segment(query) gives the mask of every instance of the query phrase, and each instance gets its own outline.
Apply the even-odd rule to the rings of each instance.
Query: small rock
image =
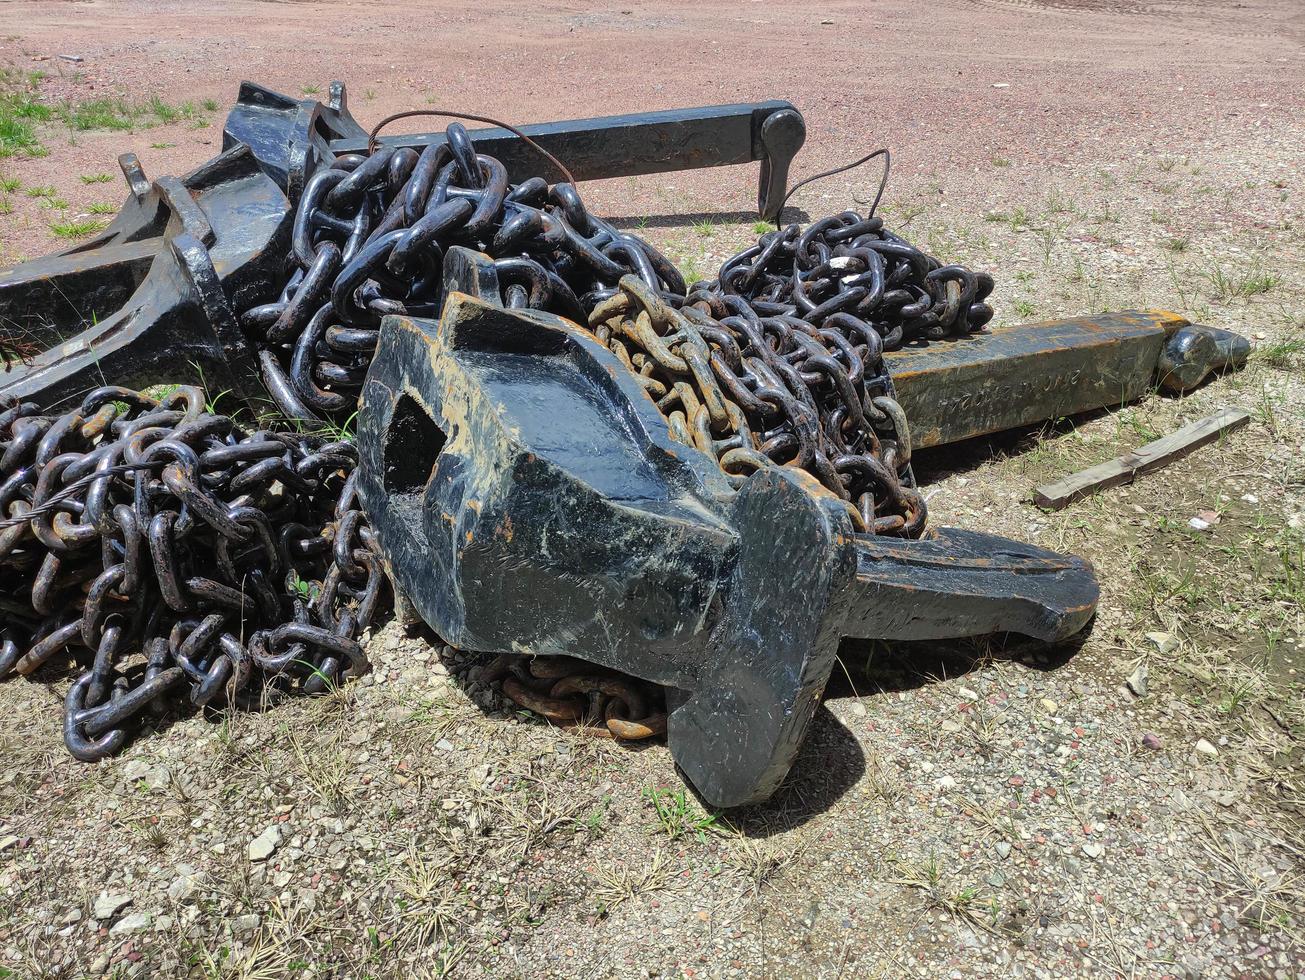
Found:
[[[254,862],[266,860],[276,849],[279,845],[282,834],[281,825],[273,824],[265,829],[260,835],[250,842],[248,849],[249,860]]]
[[[174,902],[183,903],[190,899],[198,889],[199,885],[197,878],[194,874],[183,874],[174,880],[169,886],[167,892],[169,898]]]
[[[1242,501],[1253,504],[1259,504],[1259,499],[1257,495],[1251,493],[1247,493],[1240,498]]]
[[[1157,632],[1149,632],[1145,634],[1145,638],[1154,645],[1160,654],[1168,654],[1177,649],[1178,643],[1175,637],[1171,633]]]
[[[865,706],[860,700],[855,700],[850,706],[850,712],[855,717],[865,717],[867,714],[867,710]]]
[[[957,785],[956,781],[951,775],[946,775],[939,779],[938,784],[941,789],[954,789]]]
[[[1083,853],[1094,860],[1101,857],[1104,852],[1104,847],[1101,843],[1092,842],[1082,845],[1082,849]]]
[[[1007,859],[1010,855],[1012,848],[1011,843],[1004,841],[1000,841],[995,844],[995,851],[1002,860]]]
[[[1146,663],[1144,662],[1138,665],[1126,682],[1128,688],[1136,697],[1141,698],[1146,696],[1148,688],[1148,671]]]
[[[110,935],[127,934],[145,931],[153,925],[153,918],[149,913],[139,912],[124,917],[110,928]]]
[[[963,699],[969,701],[977,701],[979,696],[976,692],[965,686],[962,686],[958,688],[957,694]]]
[[[261,920],[258,914],[247,914],[237,917],[232,921],[231,926],[233,933],[237,935],[242,935],[251,933],[258,929]]]
[[[94,901],[92,916],[98,920],[106,920],[111,918],[124,908],[132,903],[133,899],[130,894],[102,894]]]
[[[107,952],[103,952],[90,964],[90,973],[96,975],[105,973],[109,967],[110,961],[110,954]]]
[[[993,83],[992,87],[995,89],[1005,89],[1010,87],[1010,83]]]
[[[1188,523],[1190,528],[1199,531],[1208,531],[1212,526],[1209,522],[1198,516],[1190,518]]]
[[[1044,697],[1040,702],[1042,709],[1049,714],[1054,714],[1058,706],[1055,701]]]
[[[1218,750],[1212,743],[1205,739],[1199,739],[1195,744],[1194,748],[1197,753],[1213,758],[1218,756]]]
[[[1153,733],[1148,732],[1143,734],[1141,741],[1142,747],[1152,750],[1158,750],[1162,748],[1162,742],[1160,738]]]

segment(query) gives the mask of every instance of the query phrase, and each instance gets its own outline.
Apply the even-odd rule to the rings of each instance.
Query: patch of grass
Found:
[[[51,223],[50,228],[52,233],[61,238],[73,239],[85,237],[103,230],[107,225],[106,221],[95,219],[74,219],[66,221]]]
[[[97,202],[88,206],[87,210],[90,214],[103,215],[116,214],[118,209],[116,205],[108,203]]]
[[[152,149],[166,149],[175,147],[176,144],[168,142],[158,142],[150,144]]]
[[[14,209],[12,203],[6,198],[0,198],[0,215],[7,215],[12,213]]]
[[[709,237],[713,235],[715,231],[715,223],[709,219],[705,219],[694,224],[694,230],[700,235],[704,237]]]
[[[1305,353],[1305,339],[1292,339],[1257,348],[1252,352],[1251,357],[1260,363],[1273,368],[1284,369],[1290,369],[1296,366],[1300,354]]]
[[[68,202],[64,199],[60,197],[47,197],[40,200],[40,206],[46,209],[53,210],[66,210],[69,206]]]
[[[686,283],[691,285],[703,279],[704,275],[699,256],[687,256],[681,258],[678,264],[679,269]]]
[[[895,884],[902,885],[922,893],[927,906],[941,911],[955,919],[962,920],[986,930],[992,930],[1000,913],[1000,907],[995,897],[982,896],[977,885],[954,887],[945,883],[941,861],[932,852],[926,859],[912,862],[895,862],[901,876],[889,880]]]
[[[37,198],[48,198],[56,196],[57,192],[55,187],[48,185],[41,185],[28,188],[25,193],[28,197]]]
[[[21,183],[20,178],[12,177],[0,178],[0,191],[9,192],[13,192],[17,190],[21,187]]]
[[[705,843],[707,831],[720,832],[722,828],[718,824],[719,815],[702,813],[690,799],[682,786],[678,790],[645,788],[641,796],[653,807],[658,827],[673,841],[685,836],[694,836]]]
[[[647,866],[637,869],[632,869],[623,865],[612,867],[601,867],[591,875],[597,883],[593,893],[599,915],[605,917],[621,904],[646,893],[668,888],[670,879],[661,850],[656,850]]]
[[[162,124],[168,124],[177,121],[185,114],[181,107],[173,106],[163,101],[156,95],[152,95],[147,104],[149,110]]]
[[[367,88],[364,92],[364,99],[367,101],[371,101],[375,99],[377,94],[375,90],[371,88]]]
[[[10,157],[22,150],[29,152],[41,144],[37,139],[37,131],[29,124],[15,116],[10,116],[0,108],[0,157]]]
[[[84,174],[79,177],[80,181],[86,185],[111,182],[113,179],[113,175],[106,173],[97,173],[95,174]]]
[[[772,223],[764,221],[759,221],[754,223],[752,229],[755,234],[760,235],[768,232],[774,230],[774,226]]]
[[[1179,253],[1186,251],[1190,243],[1188,238],[1180,236],[1171,236],[1164,241],[1163,246],[1168,251]]]
[[[1022,299],[1017,301],[1012,305],[1012,309],[1015,314],[1022,318],[1027,318],[1033,315],[1036,311],[1036,307],[1032,302]]]
[[[313,84],[305,84],[300,91],[307,95],[313,95],[320,92],[320,86]]]
[[[133,128],[135,119],[138,114],[126,100],[119,98],[98,98],[77,103],[67,102],[58,108],[59,114],[67,126],[75,131],[87,131],[103,129],[125,131]]]
[[[1268,292],[1280,284],[1283,280],[1280,275],[1265,271],[1257,262],[1252,268],[1239,272],[1228,272],[1219,264],[1199,274],[1209,285],[1212,297],[1220,301],[1226,302],[1238,298],[1248,298]]]
[[[204,110],[211,112],[219,110],[219,103],[214,98],[206,98],[201,103]]]
[[[990,161],[994,167],[1003,168],[1011,166],[1011,161],[1007,158],[997,156],[993,156]]]

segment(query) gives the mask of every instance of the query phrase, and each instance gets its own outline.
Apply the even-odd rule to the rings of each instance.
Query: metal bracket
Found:
[[[784,199],[791,162],[804,143],[807,128],[800,112],[787,100],[710,106],[522,125],[521,131],[564,162],[578,181],[760,162],[757,208],[763,219],[774,219]],[[224,131],[224,146],[238,140],[249,143],[274,177],[282,181],[292,199],[296,199],[309,165],[326,153],[366,152],[368,136],[346,111],[343,83],[333,83],[333,103],[299,102],[246,81]],[[500,159],[514,183],[536,174],[552,181],[564,179],[554,166],[510,131],[495,127],[469,131],[478,151]],[[445,140],[443,132],[380,136],[381,145],[420,148]],[[302,165],[292,158],[301,146]]]
[[[42,351],[27,362],[0,373],[0,395],[33,400],[50,407],[109,381],[139,388],[201,375],[212,388],[251,402],[265,397],[254,353],[233,312],[257,304],[275,292],[282,274],[282,258],[289,246],[290,214],[287,199],[243,144],[220,155],[183,178],[162,177],[150,183],[132,154],[120,159],[131,193],[116,220],[96,239],[67,252],[29,261],[0,276],[0,321],[6,331],[28,339]]]

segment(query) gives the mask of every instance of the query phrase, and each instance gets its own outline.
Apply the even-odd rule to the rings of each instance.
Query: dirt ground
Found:
[[[150,175],[182,173],[218,151],[223,115],[243,77],[298,96],[344,78],[360,122],[427,104],[528,121],[721,102],[787,97],[805,112],[810,133],[796,177],[889,145],[895,164],[883,211],[892,227],[939,255],[994,274],[998,323],[1137,306],[1162,306],[1254,338],[1251,365],[1197,391],[916,457],[934,523],[989,530],[1090,557],[1102,580],[1101,612],[1081,646],[850,646],[791,778],[767,805],[715,814],[684,793],[664,744],[629,748],[569,734],[500,709],[490,692],[465,684],[466,658],[391,623],[369,641],[376,673],[331,695],[255,715],[187,718],[136,741],[121,758],[86,767],[64,753],[57,722],[68,678],[56,673],[0,686],[0,977],[817,976],[1061,976],[1296,977],[1305,974],[1305,705],[1301,685],[1305,582],[1305,47],[1305,7],[1296,0],[986,0],[676,3],[243,2],[0,0],[0,65],[6,90],[37,106],[0,131],[0,266],[70,245],[121,202],[115,156],[134,149]],[[753,167],[585,184],[591,210],[629,219],[696,278],[752,237]],[[1051,515],[1030,506],[1030,488],[1138,445],[1228,404],[1252,411],[1252,424],[1175,466]],[[801,190],[792,203],[812,216],[868,202],[876,174],[860,171]]]

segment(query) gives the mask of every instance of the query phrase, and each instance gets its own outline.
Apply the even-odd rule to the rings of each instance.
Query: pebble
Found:
[[[169,898],[174,902],[182,903],[190,899],[198,889],[199,885],[196,874],[183,874],[170,883],[167,892]]]
[[[958,687],[957,694],[963,699],[969,701],[977,701],[979,696],[976,692],[969,688],[964,686]]]
[[[945,775],[939,779],[938,784],[941,789],[954,789],[957,785],[956,779],[949,775]]]
[[[1172,634],[1163,632],[1149,632],[1145,634],[1145,638],[1152,643],[1160,654],[1168,654],[1174,651],[1177,647],[1178,643],[1176,639]]]
[[[1144,662],[1138,665],[1126,682],[1128,689],[1138,698],[1145,697],[1148,690],[1148,671],[1146,663]]]
[[[153,925],[153,917],[149,913],[139,912],[124,917],[110,928],[110,935],[127,934],[145,931]]]
[[[1151,732],[1143,733],[1141,741],[1142,747],[1152,750],[1158,750],[1162,748],[1162,741],[1158,736]]]
[[[1094,842],[1090,842],[1082,845],[1082,850],[1084,854],[1093,859],[1101,857],[1105,849],[1102,844]]]
[[[132,903],[133,899],[130,894],[101,894],[94,902],[92,914],[96,920],[109,920],[124,908]]]
[[[1212,743],[1205,739],[1199,739],[1195,744],[1194,748],[1197,753],[1213,758],[1218,756],[1218,750]]]
[[[266,860],[276,849],[279,845],[282,834],[281,825],[273,824],[268,827],[257,837],[251,841],[248,847],[248,856],[250,861],[256,862]]]
[[[233,920],[231,924],[232,932],[237,935],[243,935],[251,933],[258,929],[261,921],[260,916],[256,914],[247,914],[238,917]]]
[[[999,857],[1004,860],[1009,858],[1012,849],[1012,845],[1006,841],[1000,841],[995,844],[995,850]]]

